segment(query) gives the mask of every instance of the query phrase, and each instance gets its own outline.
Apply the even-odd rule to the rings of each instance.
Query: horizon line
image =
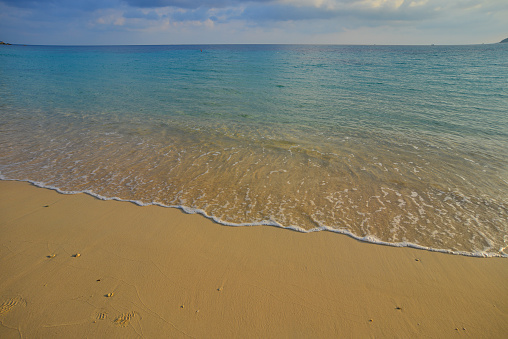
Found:
[[[501,44],[502,42],[473,43],[465,44],[437,44],[433,43],[423,44],[389,44],[355,43],[186,43],[164,44],[36,44],[14,43],[9,43],[1,40],[4,46],[36,46],[59,47],[88,47],[129,46],[204,46],[232,46],[237,45],[242,46],[282,45],[305,46],[464,46],[487,45]]]

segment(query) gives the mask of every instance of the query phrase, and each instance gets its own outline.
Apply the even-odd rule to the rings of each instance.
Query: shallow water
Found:
[[[180,207],[190,212],[199,212],[227,225],[276,225],[301,230],[329,229],[369,241],[421,247],[472,255],[503,255],[508,238],[508,46],[499,44],[475,46],[302,46],[284,45],[55,47],[39,46],[6,46],[0,49],[0,175],[5,179],[27,180],[68,192],[85,191],[102,198],[114,198],[141,203]]]

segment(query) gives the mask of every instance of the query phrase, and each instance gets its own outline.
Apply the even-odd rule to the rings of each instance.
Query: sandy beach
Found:
[[[99,200],[85,194],[65,195],[22,182],[0,181],[0,338],[67,338],[98,337],[117,338],[146,337],[197,338],[364,337],[503,338],[508,332],[508,258],[477,258],[363,243],[346,236],[327,232],[301,233],[273,227],[230,227],[219,225],[199,215],[188,215],[179,210],[159,207],[141,207],[131,203]]]

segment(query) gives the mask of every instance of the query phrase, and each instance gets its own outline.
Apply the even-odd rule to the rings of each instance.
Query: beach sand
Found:
[[[188,215],[177,209],[139,206],[128,202],[102,201],[85,194],[65,195],[22,182],[0,181],[0,338],[6,338],[155,337],[238,338],[279,337],[363,337],[502,338],[508,334],[508,258],[477,258],[363,243],[346,236],[327,232],[301,233],[274,227],[229,227],[217,224],[199,215]]]

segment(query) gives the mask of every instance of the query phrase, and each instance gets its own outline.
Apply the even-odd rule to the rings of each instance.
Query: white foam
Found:
[[[396,242],[389,242],[383,241],[372,235],[358,236],[346,229],[338,229],[327,226],[321,226],[307,230],[295,225],[284,226],[274,220],[265,220],[248,223],[235,223],[225,221],[215,216],[208,215],[204,210],[181,205],[168,205],[156,202],[146,203],[139,200],[129,200],[116,197],[106,197],[93,192],[89,190],[75,191],[66,191],[54,186],[48,185],[42,182],[26,179],[13,179],[7,178],[0,173],[0,180],[9,181],[29,182],[35,186],[53,190],[59,193],[68,195],[84,193],[104,201],[117,201],[134,203],[139,206],[157,206],[167,208],[177,208],[188,214],[199,214],[221,225],[234,227],[257,226],[271,226],[304,233],[308,233],[324,231],[346,235],[359,241],[380,245],[396,247],[405,247],[442,253],[475,257],[501,257],[508,258],[508,254],[503,252],[504,248],[499,253],[495,253],[483,251],[468,252],[464,251],[456,251],[448,249],[431,248],[406,241]]]

